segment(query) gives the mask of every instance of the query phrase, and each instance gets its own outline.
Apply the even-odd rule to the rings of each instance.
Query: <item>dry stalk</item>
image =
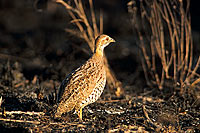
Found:
[[[42,123],[38,121],[34,121],[22,120],[12,119],[0,118],[0,121],[15,122],[18,123],[25,123],[36,124],[37,125]]]
[[[200,83],[200,78],[199,78],[193,82],[190,86],[190,90],[193,90],[194,89],[196,84],[199,83]]]
[[[12,122],[17,123],[24,123],[35,124],[36,125],[45,124],[41,126],[43,126],[43,128],[47,127],[51,125],[56,125],[65,127],[70,125],[71,126],[86,127],[84,124],[77,123],[73,122],[75,123],[68,123],[70,122],[65,123],[57,122],[49,122],[49,123],[41,121],[42,120],[34,120],[36,121],[26,120],[14,119],[4,118],[0,118],[0,121]]]
[[[3,104],[2,96],[0,98],[0,109],[1,107],[2,102]]]
[[[7,115],[20,114],[33,115],[40,115],[38,116],[43,115],[46,113],[42,112],[34,112],[26,111],[28,112],[20,111],[5,111],[6,116]],[[0,114],[1,115],[2,115],[1,111]]]
[[[142,105],[144,115],[146,118],[148,123],[149,123],[155,126],[157,131],[160,131],[161,127],[161,126],[155,123],[151,120],[149,116],[146,108],[144,104],[143,107]]]
[[[190,86],[195,77],[199,77],[199,74],[196,73],[198,69],[200,62],[200,56],[194,67],[193,58],[193,44],[191,30],[191,19],[189,13],[189,8],[190,0],[187,0],[185,9],[182,0],[174,0],[170,1],[164,0],[141,0],[139,4],[140,5],[139,9],[137,3],[131,0],[128,4],[128,10],[132,18],[132,22],[138,34],[138,36],[142,54],[143,55],[142,64],[147,82],[149,84],[152,86],[156,85],[160,90],[164,87],[166,79],[171,81],[172,85],[170,86],[176,87],[178,82],[181,86],[181,90],[186,85]],[[157,67],[161,63],[161,68]],[[151,30],[146,31],[147,27]],[[150,34],[141,34],[144,32]],[[152,38],[149,41],[148,38]]]
[[[90,9],[92,24],[90,24],[86,14],[81,0],[73,0],[75,7],[74,7],[70,4],[61,0],[56,0],[56,2],[62,4],[67,10],[72,19],[72,21],[71,22],[75,24],[79,30],[80,31],[79,34],[76,34],[77,33],[72,30],[68,29],[65,30],[71,33],[79,36],[85,40],[93,53],[95,45],[94,47],[95,38],[99,35],[103,33],[103,16],[101,12],[100,13],[100,28],[98,28],[96,20],[96,18],[93,6],[93,1],[91,0],[89,0]],[[105,55],[104,57],[104,62],[106,70],[107,82],[109,88],[114,89],[112,88],[117,88],[121,90],[121,92],[123,92],[122,85],[120,81],[118,81],[113,71],[111,70],[107,59]],[[81,36],[80,34],[81,32]],[[81,22],[83,23],[80,23]],[[85,27],[87,28],[84,28]]]

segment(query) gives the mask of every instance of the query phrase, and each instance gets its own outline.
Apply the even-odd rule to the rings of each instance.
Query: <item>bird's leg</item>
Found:
[[[78,114],[80,121],[82,121],[82,108],[80,108],[80,111],[79,109]]]

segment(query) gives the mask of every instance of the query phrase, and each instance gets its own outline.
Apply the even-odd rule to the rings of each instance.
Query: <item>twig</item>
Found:
[[[99,32],[97,26],[96,19],[94,11],[93,2],[93,0],[89,0],[90,10],[91,14],[92,22],[94,33],[94,37],[96,38],[99,34]]]
[[[143,111],[145,116],[146,117],[148,122],[153,125],[158,129],[155,130],[159,131],[160,128],[161,130],[161,126],[158,125],[153,122],[149,117],[148,113],[147,113],[145,105],[141,106],[143,107]]]
[[[192,72],[186,79],[187,83],[188,82],[192,79],[190,78],[193,78],[195,74],[199,67],[200,61],[200,55],[198,59],[198,60],[195,66],[194,70],[192,70]]]
[[[196,84],[200,82],[200,78],[199,78],[193,82],[190,86],[189,90],[193,90]]]
[[[104,33],[103,32],[103,13],[100,9],[100,27],[99,25],[100,29],[100,34]]]
[[[8,119],[0,118],[0,122],[1,121],[14,122],[25,123],[37,124],[41,124],[41,122],[37,121],[32,121],[22,120]]]
[[[103,101],[97,101],[97,103],[108,103],[121,102],[126,102],[130,101],[125,99],[123,100],[115,100]]]
[[[87,127],[83,124],[77,123],[66,123],[52,122],[48,123],[46,122],[34,121],[22,120],[16,119],[12,119],[0,118],[0,121],[12,122],[23,123],[29,123],[38,125],[41,124],[46,124],[44,123],[51,125],[64,125],[62,124],[67,125],[74,126],[83,127]]]
[[[85,125],[78,123],[73,122],[75,123],[67,123],[69,122],[65,123],[53,122],[48,123],[51,125],[63,125],[61,124],[67,125],[65,124],[72,126],[87,127]]]
[[[46,113],[42,112],[32,112],[26,111],[28,112],[20,111],[5,111],[5,113],[6,115],[19,114],[34,115],[40,115],[38,116],[43,115]],[[3,114],[1,113],[0,113],[1,116]]]
[[[0,102],[0,107],[1,109],[1,105],[3,101],[2,98],[2,97],[1,95]]]

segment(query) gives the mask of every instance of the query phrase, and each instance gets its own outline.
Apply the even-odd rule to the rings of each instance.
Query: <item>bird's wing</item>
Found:
[[[61,102],[59,106],[67,106],[66,109],[66,111],[70,111],[76,104],[78,100],[81,100],[88,96],[91,92],[94,87],[95,87],[96,79],[95,77],[94,79],[95,74],[95,70],[93,66],[92,67],[92,63],[89,59],[88,61],[73,72],[69,75],[66,78],[62,83],[59,90],[58,97],[58,102]]]
[[[69,74],[68,74],[62,82],[59,88],[57,95],[57,103],[59,103],[64,92],[67,85],[72,77],[76,72],[78,70],[74,70]]]

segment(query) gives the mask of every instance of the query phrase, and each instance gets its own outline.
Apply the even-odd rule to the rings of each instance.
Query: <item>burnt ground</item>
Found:
[[[84,108],[83,113],[83,122],[79,121],[77,115],[72,112],[66,114],[60,119],[55,119],[52,117],[56,96],[56,92],[61,82],[69,72],[76,68],[90,57],[91,53],[88,46],[83,40],[64,31],[65,28],[74,28],[72,24],[68,22],[71,20],[63,8],[50,1],[42,0],[35,4],[32,1],[16,0],[11,2],[7,1],[1,1],[0,8],[1,19],[0,20],[0,96],[3,102],[0,107],[0,126],[1,132],[37,132],[41,131],[50,132],[82,131],[93,132],[101,131],[112,132],[122,132],[127,131],[138,132],[200,132],[200,103],[199,98],[189,93],[180,94],[178,87],[174,89],[166,87],[161,91],[156,88],[149,88],[145,83],[143,72],[140,62],[139,50],[136,41],[135,35],[129,20],[125,1],[96,2],[98,12],[100,7],[104,12],[104,32],[117,40],[115,44],[109,46],[105,51],[111,67],[115,73],[117,77],[123,84],[124,92],[122,96],[118,97],[115,94],[117,90],[106,87],[100,99],[96,102]],[[194,32],[194,60],[199,56],[200,48],[197,44],[200,36],[198,30]],[[40,114],[35,113],[40,111]],[[41,10],[33,8],[36,7]]]

